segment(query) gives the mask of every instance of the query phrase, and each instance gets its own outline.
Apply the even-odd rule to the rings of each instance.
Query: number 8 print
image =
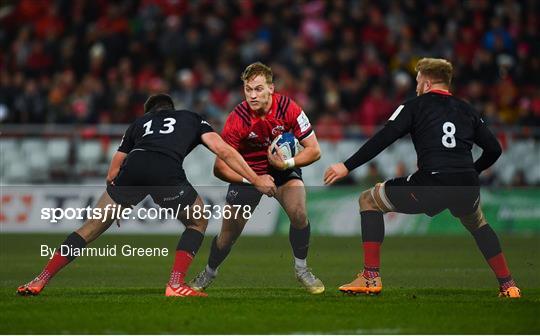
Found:
[[[443,128],[443,132],[444,134],[442,138],[442,144],[447,148],[454,148],[456,145],[456,141],[454,136],[456,131],[456,129],[455,125],[451,122],[445,122],[442,127]]]

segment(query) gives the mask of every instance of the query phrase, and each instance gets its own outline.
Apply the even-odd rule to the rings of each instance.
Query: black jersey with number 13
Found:
[[[193,112],[185,110],[158,110],[160,111],[146,114],[135,121],[127,130],[118,149],[121,152],[128,153],[134,150],[143,150],[162,153],[176,160],[181,165],[184,159],[197,145],[201,144],[201,135],[205,133],[214,131],[210,125],[199,115]]]

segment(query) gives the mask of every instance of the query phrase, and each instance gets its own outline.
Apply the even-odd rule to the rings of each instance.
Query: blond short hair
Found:
[[[452,78],[453,68],[452,64],[448,61],[444,59],[430,58],[423,58],[416,64],[415,70],[425,76],[435,81],[439,81],[449,86],[451,82]]]
[[[260,62],[256,62],[251,64],[246,67],[241,76],[241,80],[245,82],[254,78],[260,75],[264,76],[268,84],[271,84],[273,81],[273,73],[270,67]]]

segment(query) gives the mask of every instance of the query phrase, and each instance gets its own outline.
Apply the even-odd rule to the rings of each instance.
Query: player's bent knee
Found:
[[[194,229],[204,234],[208,225],[208,219],[204,216],[196,216],[194,210],[190,211],[184,210],[178,214],[177,219],[183,223],[186,228]],[[204,204],[200,196],[197,196],[193,202],[190,207],[192,208],[197,207],[200,209],[204,207]]]
[[[231,248],[237,240],[238,236],[236,236],[220,233],[217,238],[216,243],[218,248],[222,250],[225,249]]]
[[[96,239],[105,231],[110,227],[113,222],[113,219],[109,219],[104,221],[99,219],[89,219],[76,231],[88,244]]]
[[[307,213],[303,210],[305,209],[296,209],[298,210],[294,210],[290,217],[290,222],[292,227],[299,229],[301,229],[307,226],[308,219],[307,218]]]
[[[221,248],[227,247],[231,247],[236,241],[241,234],[245,225],[247,221],[242,219],[236,219],[230,218],[223,220],[221,230],[217,238],[218,247]]]
[[[359,199],[359,203],[360,209],[361,211],[376,210],[380,210],[372,196],[372,189],[374,188],[372,188],[362,192]]]
[[[184,212],[178,218],[186,228],[190,228],[199,231],[204,234],[208,225],[208,219],[202,216],[199,218],[194,218],[194,216],[190,216],[188,213]]]
[[[466,227],[468,231],[472,232],[483,226],[487,224],[487,222],[482,211],[480,207],[478,207],[476,211],[468,215],[462,216],[459,218],[462,224]]]
[[[191,228],[201,232],[204,234],[208,225],[208,220],[204,218],[200,218],[202,219],[196,219],[198,220],[192,219],[190,220],[185,222],[184,224],[186,227],[187,228]]]
[[[360,195],[358,202],[360,210],[366,210],[365,208],[367,207],[368,201],[368,197],[370,197],[370,193],[369,190],[364,190]]]

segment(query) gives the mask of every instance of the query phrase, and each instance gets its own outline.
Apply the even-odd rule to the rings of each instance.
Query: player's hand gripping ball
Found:
[[[276,137],[273,141],[270,146],[272,154],[276,153],[278,148],[282,155],[283,160],[286,160],[292,158],[301,151],[301,146],[299,142],[292,133],[282,133]]]

